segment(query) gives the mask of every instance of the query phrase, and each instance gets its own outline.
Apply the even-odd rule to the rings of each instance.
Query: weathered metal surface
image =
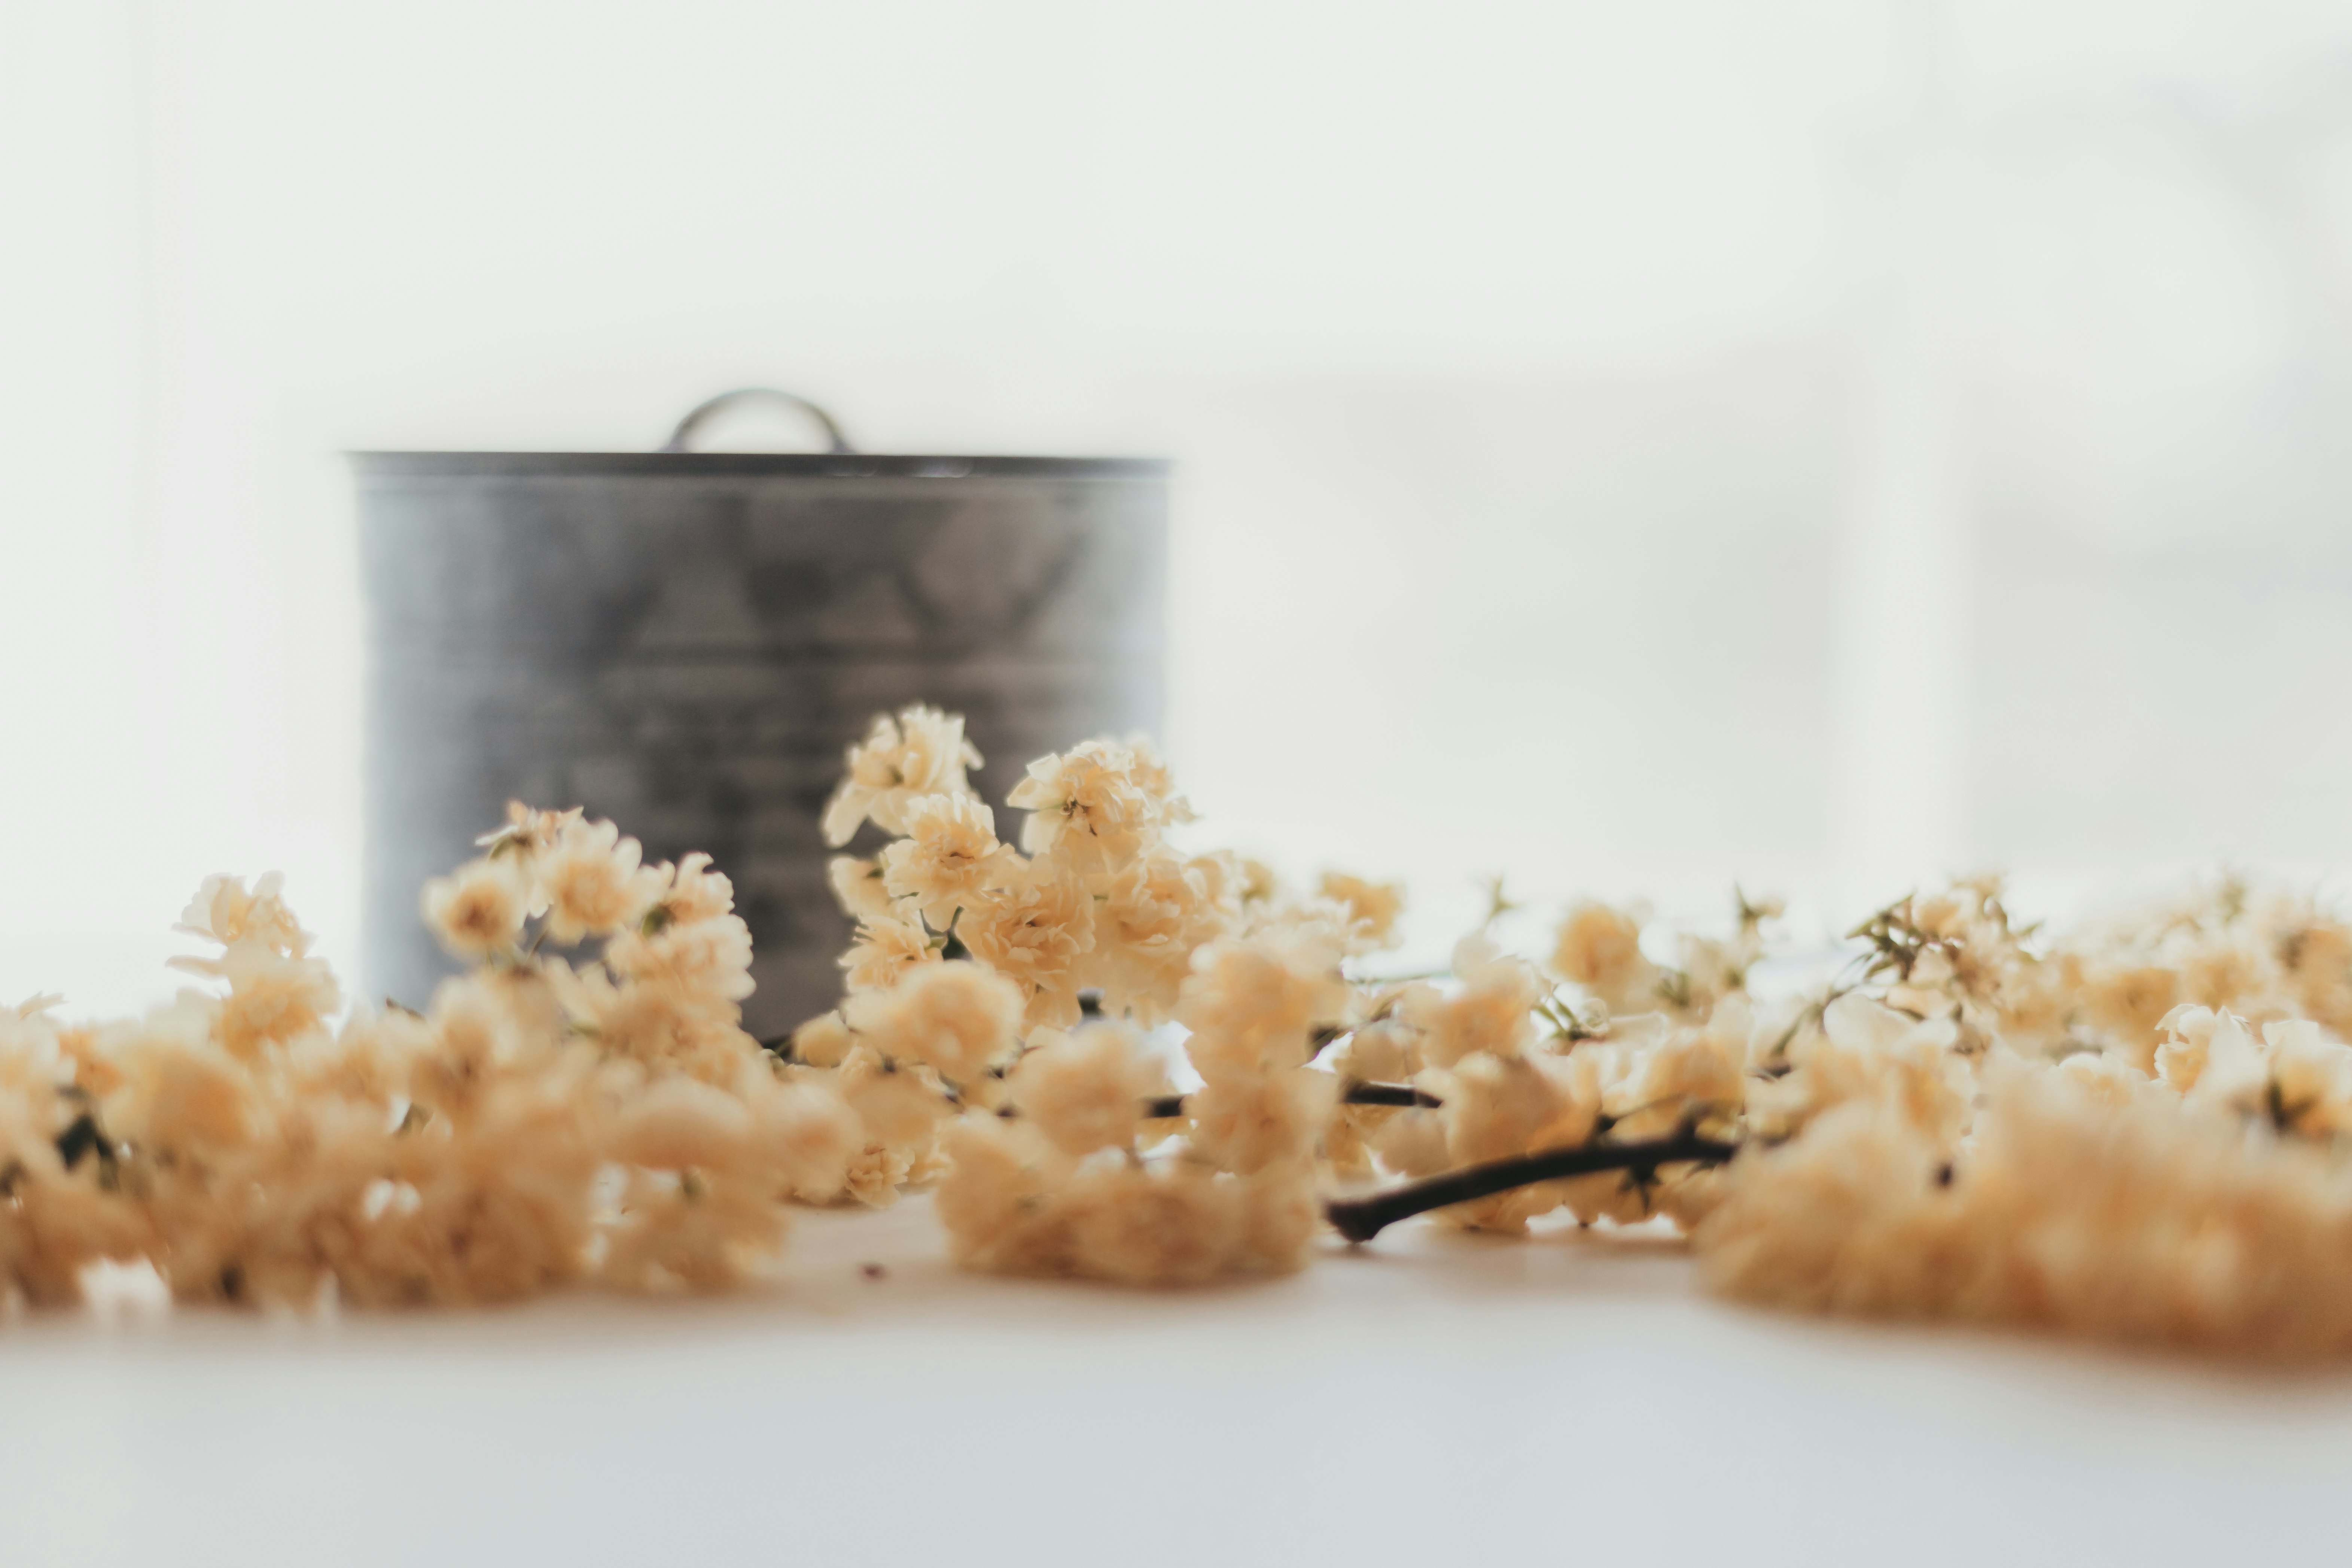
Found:
[[[747,1026],[779,1032],[831,1003],[847,929],[826,893],[817,819],[847,746],[875,712],[920,700],[961,711],[987,760],[974,784],[998,807],[1026,760],[1092,734],[1155,729],[1161,715],[1166,471],[1159,462],[713,454],[576,455],[355,454],[368,647],[363,985],[416,1005],[452,966],[420,926],[415,899],[422,881],[463,859],[512,796],[613,816],[658,860],[702,848],[733,879],[758,951]]]

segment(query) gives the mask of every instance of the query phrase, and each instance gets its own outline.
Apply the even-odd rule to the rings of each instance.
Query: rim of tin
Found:
[[[604,476],[877,478],[956,479],[998,477],[1147,480],[1165,479],[1171,465],[1164,458],[730,452],[677,453],[421,451],[347,451],[343,455],[360,481],[422,478],[530,478]]]

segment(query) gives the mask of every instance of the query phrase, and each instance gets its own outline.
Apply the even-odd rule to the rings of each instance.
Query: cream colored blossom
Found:
[[[566,823],[552,846],[531,856],[530,869],[546,910],[546,931],[551,942],[569,946],[587,937],[609,935],[639,920],[661,889],[659,875],[648,876],[641,866],[641,848],[635,839],[623,837],[615,825],[608,821]]]
[[[527,858],[552,848],[566,830],[579,824],[583,816],[583,809],[545,810],[533,808],[520,800],[510,800],[507,806],[507,823],[476,840],[494,858],[511,853]]]
[[[1626,1139],[1664,1136],[1684,1126],[1720,1135],[1743,1109],[1746,1096],[1745,1067],[1748,1047],[1746,1007],[1727,1003],[1724,1012],[1706,1026],[1684,1028],[1643,1055],[1638,1068],[1610,1089],[1603,1107],[1614,1120],[1619,1135]]]
[[[1590,1058],[1500,1056],[1481,1052],[1462,1058],[1444,1079],[1442,1112],[1447,1152],[1455,1163],[1474,1163],[1582,1144],[1591,1137],[1601,1108],[1601,1088]]]
[[[833,1068],[838,1066],[852,1046],[853,1038],[841,1014],[836,1011],[829,1011],[806,1021],[796,1028],[791,1037],[792,1054],[797,1060],[816,1068]]]
[[[1094,945],[1094,899],[1083,882],[1055,863],[1032,862],[1017,880],[984,893],[966,910],[957,931],[972,956],[1021,986],[1028,999],[1028,1018],[1034,1023],[1066,1026],[1078,1018],[1079,963]]]
[[[2018,1065],[1993,1082],[1971,1152],[1953,1163],[1885,1110],[1854,1102],[1824,1118],[1793,1142],[1737,1161],[1722,1204],[1699,1226],[1695,1238],[1709,1283],[1729,1294],[1818,1310],[1962,1318],[2267,1356],[2338,1353],[2351,1345],[2352,1199],[2331,1160],[2290,1140],[2249,1142],[2242,1120],[2211,1105],[2147,1088],[2124,1100],[2089,1091],[2070,1074]]]
[[[1024,874],[1018,857],[995,838],[992,815],[987,804],[967,795],[937,795],[912,800],[901,814],[906,837],[887,847],[880,860],[884,888],[890,899],[909,900],[935,931],[946,931],[959,908],[967,907],[990,889],[1004,886]]]
[[[753,1145],[773,1168],[780,1187],[806,1201],[831,1202],[840,1194],[847,1183],[850,1163],[862,1151],[863,1123],[853,1109],[828,1086],[807,1083],[782,1083],[753,1077],[738,1089],[751,1113]]]
[[[627,931],[615,937],[605,948],[602,960],[617,976],[652,985],[732,1004],[751,995],[755,986],[750,972],[753,955],[751,939],[744,921],[730,912],[685,921],[671,919],[646,921],[651,931]]]
[[[1318,884],[1319,895],[1346,908],[1350,926],[1367,944],[1376,947],[1393,946],[1397,939],[1396,925],[1404,907],[1404,890],[1401,884],[1373,882],[1339,872],[1326,872]]]
[[[1342,1077],[1370,1082],[1405,1082],[1427,1065],[1419,1052],[1419,1031],[1391,1016],[1377,1017],[1355,1029],[1342,1051],[1333,1059],[1334,1069]]]
[[[222,950],[180,964],[219,984],[131,1024],[61,1028],[37,1011],[0,1013],[0,1159],[11,1173],[0,1222],[0,1285],[40,1304],[72,1300],[90,1262],[149,1262],[177,1300],[310,1307],[329,1285],[348,1307],[505,1301],[593,1276],[634,1289],[709,1289],[763,1268],[785,1230],[787,1195],[840,1194],[873,1127],[898,1142],[877,1163],[902,1176],[931,1159],[939,1081],[861,1083],[857,1110],[824,1082],[791,1082],[736,1023],[750,953],[726,881],[695,856],[653,874],[620,868],[648,897],[596,960],[581,965],[484,942],[495,963],[441,986],[425,1016],[396,1008],[328,1028],[338,989],[268,879],[249,892],[231,878],[208,881],[184,923]],[[450,881],[488,883],[501,896],[583,847],[621,861],[608,826],[518,807],[483,860]],[[593,872],[552,885],[550,900],[583,929],[602,927]]]
[[[513,951],[521,934],[531,899],[531,885],[511,858],[499,860],[480,858],[462,866],[449,877],[431,879],[425,885],[421,901],[425,921],[444,947],[458,956],[480,959]]]
[[[2242,1020],[2231,1013],[2185,1003],[2166,1015],[2158,1026],[2166,1037],[2155,1052],[2157,1070],[2167,1084],[2185,1093],[2195,1092],[2220,1100],[2238,1100],[2257,1094],[2264,1075],[2257,1048]]]
[[[1053,1197],[1067,1182],[1071,1160],[1034,1122],[981,1115],[960,1118],[942,1136],[952,1164],[938,1193],[935,1209],[956,1258],[966,1266],[1006,1273],[1058,1274],[1068,1268],[1068,1224]]]
[[[311,939],[282,900],[282,874],[274,872],[262,877],[248,893],[241,878],[226,875],[206,877],[173,930],[208,939],[226,946],[254,939],[273,950],[299,956],[307,952]]]
[[[1115,1166],[1083,1169],[1074,1178],[1063,1201],[1069,1210],[1074,1268],[1081,1274],[1130,1285],[1171,1286],[1202,1284],[1222,1274],[1241,1245],[1244,1226],[1244,1191],[1238,1184],[1185,1167],[1142,1168]]]
[[[1347,987],[1339,973],[1337,948],[1322,937],[1272,934],[1212,943],[1195,955],[1193,974],[1183,984],[1175,1016],[1192,1032],[1186,1048],[1197,1070],[1209,1080],[1297,1066],[1307,1060],[1316,1027],[1341,1020],[1349,1004]]]
[[[2162,1022],[2179,1002],[2179,977],[2176,971],[2162,965],[2136,964],[2105,970],[2082,989],[2084,1008],[2098,1026],[2108,1033],[2143,1071],[2152,1070]]]
[[[884,1055],[929,1066],[952,1084],[974,1082],[1014,1052],[1026,1000],[1016,984],[973,963],[956,961],[918,966],[908,971],[892,989],[854,994],[845,1006],[845,1019],[853,1034]]]
[[[322,1029],[341,1003],[340,990],[330,967],[320,961],[277,952],[259,941],[247,939],[230,945],[219,961],[229,989],[222,1003],[217,1027],[221,1044],[234,1056],[251,1060],[270,1049],[286,1047]]]
[[[1532,966],[1502,953],[1483,937],[1472,936],[1456,946],[1453,968],[1461,984],[1450,994],[1425,984],[1409,989],[1397,1005],[1399,1019],[1419,1031],[1419,1052],[1429,1065],[1447,1068],[1472,1051],[1500,1056],[1517,1055],[1534,1043],[1536,1032],[1531,1012],[1550,990]]]
[[[2263,1025],[2262,1040],[2269,1075],[2261,1109],[2281,1131],[2326,1140],[2352,1131],[2352,1047],[2328,1037],[2317,1024],[2305,1020],[2279,1020]]]
[[[905,832],[904,812],[916,800],[938,795],[969,795],[966,768],[981,766],[982,756],[964,737],[962,719],[919,705],[876,718],[864,740],[847,750],[845,775],[824,809],[821,826],[827,845],[845,846],[868,817],[887,833]]]
[[[854,942],[839,962],[846,972],[846,984],[852,992],[888,990],[917,967],[940,962],[940,948],[917,920],[887,915],[860,921]]]
[[[1165,1074],[1143,1049],[1135,1032],[1121,1025],[1097,1024],[1066,1036],[1042,1030],[1009,1077],[1009,1100],[1066,1155],[1080,1156],[1100,1149],[1131,1150],[1143,1122],[1146,1100],[1166,1090]]]
[[[1597,903],[1584,903],[1570,910],[1560,931],[1552,965],[1559,973],[1586,989],[1615,1013],[1638,1012],[1657,1004],[1658,972],[1640,947],[1641,921],[1635,917]]]
[[[1130,1015],[1149,1027],[1169,1017],[1199,948],[1230,931],[1234,919],[1211,894],[1200,867],[1162,848],[1140,855],[1121,870],[1100,879],[1096,889],[1095,936],[1090,960],[1085,966],[1086,980],[1102,989],[1107,1012]]]
[[[641,1166],[674,1170],[728,1171],[750,1155],[754,1125],[750,1110],[737,1096],[687,1077],[669,1077],[638,1089],[617,1115],[610,1149],[615,1158]]]
[[[1034,761],[1008,797],[1008,805],[1032,812],[1023,828],[1022,847],[1033,856],[1052,856],[1078,872],[1118,870],[1156,843],[1162,827],[1183,805],[1167,796],[1165,771],[1130,746],[1092,740],[1066,752]]]
[[[719,921],[734,912],[732,880],[711,868],[710,857],[699,851],[688,854],[675,864],[664,863],[647,873],[640,887],[647,904],[643,920],[657,920],[660,926],[685,925]]]
[[[828,884],[840,909],[855,921],[884,918],[904,918],[906,912],[897,909],[885,886],[879,858],[861,858],[837,855],[827,861]]]
[[[580,973],[551,968],[548,976],[576,1031],[606,1055],[721,1084],[731,1082],[759,1047],[738,1026],[738,1008],[724,996],[667,984],[638,983],[625,977],[617,981],[600,969]]]
[[[262,1095],[249,1070],[221,1047],[215,1036],[218,1008],[191,996],[150,1012],[139,1024],[116,1027],[106,1043],[108,1053],[122,1066],[122,1084],[102,1104],[105,1123],[116,1135],[158,1150],[194,1152],[235,1147],[253,1135],[266,1115]]]
[[[1339,1082],[1328,1074],[1296,1070],[1265,1075],[1219,1078],[1189,1098],[1192,1148],[1222,1169],[1246,1176],[1274,1165],[1307,1161],[1336,1101]]]
[[[1804,1053],[1796,1072],[1774,1084],[1752,1086],[1748,1095],[1755,1112],[1769,1129],[1782,1136],[1832,1109],[1855,1100],[1881,1107],[1929,1144],[1945,1148],[1966,1130],[1976,1079],[1967,1058],[1957,1052],[1961,1037],[1950,1018],[1918,1020],[1857,994],[1834,1001],[1822,1014],[1822,1031]]]

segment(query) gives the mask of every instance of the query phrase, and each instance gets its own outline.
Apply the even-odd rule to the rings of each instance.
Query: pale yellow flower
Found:
[[[184,993],[182,1001],[152,1010],[141,1022],[113,1026],[105,1044],[108,1053],[121,1064],[122,1081],[102,1105],[106,1125],[116,1136],[160,1150],[194,1153],[236,1147],[252,1137],[264,1114],[262,1096],[250,1072],[216,1042],[217,1008]]]
[[[755,986],[750,972],[754,952],[749,930],[740,918],[727,912],[682,922],[646,922],[658,927],[649,934],[629,930],[614,938],[604,952],[604,962],[614,973],[628,979],[732,1004],[751,995]]]
[[[919,705],[876,717],[864,741],[847,749],[845,776],[824,809],[821,826],[827,845],[845,846],[866,819],[893,835],[904,832],[903,812],[914,800],[935,795],[969,795],[966,768],[981,766],[982,755],[963,737],[963,719]]]
[[[1318,884],[1319,895],[1346,908],[1350,926],[1367,944],[1375,947],[1393,946],[1398,938],[1396,925],[1404,905],[1404,889],[1401,884],[1377,883],[1339,872],[1326,872]]]
[[[1067,1268],[1067,1225],[1053,1198],[1066,1181],[1072,1163],[1034,1122],[980,1115],[961,1118],[947,1128],[941,1140],[953,1163],[937,1194],[935,1211],[958,1260],[971,1267],[1009,1273],[1060,1274]]]
[[[2179,976],[2173,969],[2158,965],[2140,964],[2105,970],[2095,975],[2082,992],[2083,1001],[2093,1020],[2109,1034],[2142,1070],[2152,1070],[2162,1020],[2179,1003]]]
[[[1087,967],[1087,980],[1102,988],[1106,1011],[1129,1014],[1150,1027],[1168,1017],[1200,946],[1228,933],[1234,918],[1213,898],[1199,865],[1160,848],[1137,858],[1121,870],[1103,878],[1097,887],[1093,954]]]
[[[1066,1026],[1077,1018],[1077,967],[1094,942],[1094,900],[1082,881],[1057,865],[1041,861],[1030,864],[1018,880],[982,893],[965,911],[957,931],[972,956],[1019,984],[1030,1000],[1028,1016],[1032,1023]]]
[[[830,1011],[807,1020],[795,1029],[790,1038],[793,1057],[799,1061],[816,1068],[837,1067],[853,1045],[852,1037],[841,1014]]]
[[[995,838],[992,811],[986,804],[971,795],[940,795],[922,797],[908,804],[901,816],[907,837],[887,847],[880,858],[883,884],[889,899],[909,900],[935,931],[946,931],[959,908],[967,906],[988,889],[1004,885],[1023,874],[1019,857]]]
[[[2326,1140],[2352,1130],[2352,1047],[2327,1037],[2318,1025],[2306,1020],[2281,1020],[2263,1025],[2263,1036],[2269,1077],[2266,1093],[2259,1109],[2282,1131]]]
[[[2259,1052],[2242,1020],[2227,1011],[2185,1004],[2167,1014],[2158,1026],[2166,1037],[2154,1054],[2161,1079],[2176,1089],[2221,1100],[2238,1100],[2257,1094],[2265,1076]]]
[[[444,947],[457,955],[479,959],[512,951],[520,939],[530,898],[530,884],[511,858],[479,858],[462,866],[449,876],[427,880],[421,898],[425,921]]]
[[[1339,1081],[1328,1073],[1291,1070],[1263,1075],[1223,1077],[1189,1097],[1188,1109],[1192,1120],[1191,1141],[1194,1150],[1223,1170],[1247,1175],[1275,1164],[1307,1161],[1336,1101]]]
[[[613,822],[567,822],[551,847],[530,857],[530,868],[540,896],[546,905],[546,932],[551,941],[569,946],[589,936],[606,936],[639,920],[653,899],[659,896],[661,878],[647,875],[641,866],[641,847],[635,838],[624,837]]]
[[[220,1044],[233,1055],[250,1061],[272,1047],[282,1048],[320,1030],[341,1004],[340,989],[329,966],[320,961],[286,955],[249,937],[228,947],[220,961],[230,989],[223,1001],[217,1026]]]
[[[853,994],[844,1010],[849,1030],[883,1055],[929,1066],[951,1083],[971,1083],[1014,1052],[1026,1000],[1018,986],[1004,977],[967,961],[921,964],[908,971],[893,989]]]
[[[1456,946],[1453,966],[1459,984],[1450,994],[1427,984],[1413,986],[1399,1000],[1397,1016],[1420,1032],[1419,1051],[1427,1065],[1447,1068],[1467,1054],[1481,1051],[1498,1056],[1517,1055],[1533,1045],[1537,1032],[1531,1012],[1550,990],[1530,964],[1502,953],[1484,938],[1473,936]]]
[[[1591,1137],[1601,1108],[1601,1090],[1589,1058],[1498,1056],[1481,1052],[1463,1058],[1445,1076],[1441,1113],[1447,1152],[1456,1163],[1474,1163],[1582,1144]]]
[[[478,847],[484,847],[494,859],[510,852],[530,857],[552,847],[566,829],[581,822],[584,812],[579,807],[558,810],[534,809],[518,799],[508,802],[506,824],[476,840]]]
[[[853,945],[843,954],[840,963],[846,973],[846,985],[851,992],[887,990],[899,983],[914,967],[940,962],[940,948],[918,920],[885,915],[860,921]]]
[[[1033,813],[1023,826],[1022,847],[1034,856],[1052,856],[1079,872],[1117,870],[1154,844],[1173,804],[1164,795],[1164,776],[1129,748],[1108,741],[1093,741],[1064,752],[1030,763],[1025,776],[1007,796],[1009,805]]]
[[[1069,1208],[1073,1266],[1081,1274],[1127,1284],[1164,1286],[1202,1283],[1223,1273],[1242,1242],[1244,1223],[1244,1189],[1234,1182],[1181,1167],[1153,1169],[1118,1166],[1081,1169],[1071,1181],[1064,1200]]]
[[[1112,1024],[1097,1024],[1067,1036],[1041,1030],[1009,1078],[1010,1101],[1065,1153],[1078,1157],[1104,1148],[1130,1150],[1143,1121],[1146,1099],[1165,1089],[1164,1075],[1130,1028]]]
[[[1603,1002],[1613,1014],[1637,1012],[1657,1005],[1658,973],[1640,947],[1641,924],[1635,917],[1597,903],[1584,903],[1571,910],[1560,931],[1552,965],[1559,974],[1581,986]]]
[[[1175,1016],[1193,1032],[1186,1048],[1195,1068],[1208,1079],[1298,1066],[1308,1058],[1312,1031],[1318,1026],[1341,1021],[1349,1005],[1349,991],[1339,973],[1338,952],[1328,941],[1310,935],[1268,934],[1212,942],[1194,956],[1194,973],[1183,984]]]
[[[840,908],[855,921],[901,916],[885,886],[879,858],[861,858],[843,856],[832,858],[827,863],[828,883]]]
[[[210,939],[225,946],[253,937],[278,951],[299,956],[307,952],[310,938],[281,899],[282,874],[273,872],[262,877],[248,893],[241,878],[226,875],[206,877],[173,930]]]
[[[709,855],[693,851],[674,865],[665,863],[647,873],[644,885],[648,918],[657,915],[664,924],[688,924],[716,920],[732,913],[734,906],[732,884],[728,876],[711,869]]]

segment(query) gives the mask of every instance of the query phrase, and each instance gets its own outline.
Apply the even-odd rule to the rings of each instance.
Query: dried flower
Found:
[[[531,856],[531,872],[546,908],[547,935],[560,945],[572,945],[590,936],[608,936],[638,921],[653,900],[660,896],[666,878],[646,875],[641,868],[641,850],[636,839],[623,837],[614,823],[576,821],[566,822],[552,846]]]
[[[875,718],[864,741],[847,749],[845,776],[826,806],[821,826],[828,846],[846,845],[861,824],[869,818],[886,831],[895,834],[905,832],[904,812],[915,800],[936,795],[969,795],[965,768],[981,766],[982,758],[963,736],[963,720],[919,705]]]
[[[958,910],[1022,875],[1020,858],[996,839],[990,806],[969,795],[939,795],[918,798],[907,805],[901,815],[907,837],[893,842],[881,856],[883,885],[890,900],[909,900],[934,931],[946,931]]]
[[[845,1005],[845,1016],[850,1031],[884,1056],[925,1064],[951,1084],[973,1083],[1016,1050],[1025,999],[1016,984],[972,963],[960,961],[921,965],[908,971],[893,988],[854,994]]]
[[[841,959],[851,992],[887,990],[898,984],[913,968],[939,962],[941,951],[918,921],[887,914],[860,921],[853,944]]]
[[[1165,1089],[1165,1074],[1145,1051],[1134,1031],[1122,1026],[1105,1024],[1083,1027],[1071,1036],[1039,1030],[1009,1079],[1010,1101],[1063,1152],[1076,1158],[1101,1149],[1131,1150],[1143,1122],[1145,1100]]]
[[[1008,796],[1008,805],[1033,812],[1022,834],[1022,847],[1033,856],[1053,856],[1078,871],[1118,870],[1154,844],[1165,823],[1190,817],[1189,806],[1170,795],[1167,773],[1149,751],[1105,741],[1091,741],[1064,753],[1029,763],[1027,774]]]
[[[1057,863],[1038,860],[1024,867],[1017,879],[982,894],[965,911],[958,931],[972,956],[1020,985],[1028,1001],[1028,1016],[1032,1023],[1066,1026],[1078,1018],[1078,963],[1094,944],[1094,900],[1083,882]]]
[[[1597,903],[1584,903],[1570,910],[1560,931],[1552,965],[1559,974],[1581,986],[1608,1005],[1612,1013],[1636,1012],[1656,1004],[1657,970],[1643,953],[1640,944],[1641,923],[1636,918]]]
[[[509,952],[518,945],[529,911],[531,886],[511,859],[479,858],[460,867],[450,877],[432,879],[425,883],[421,900],[424,918],[436,938],[453,954],[478,960]]]

